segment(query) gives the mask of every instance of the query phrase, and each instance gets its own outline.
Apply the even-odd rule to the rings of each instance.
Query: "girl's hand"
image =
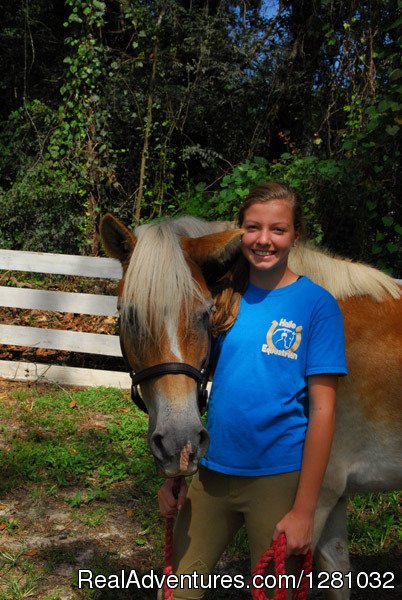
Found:
[[[304,514],[292,509],[278,522],[275,528],[273,536],[273,540],[277,539],[281,533],[285,533],[287,541],[286,556],[295,555],[304,555],[311,549],[313,532],[314,517],[309,515]]]
[[[184,478],[182,477],[177,479],[171,478],[166,480],[158,491],[158,501],[161,514],[165,517],[173,517],[177,511],[182,507],[185,501],[188,487]]]

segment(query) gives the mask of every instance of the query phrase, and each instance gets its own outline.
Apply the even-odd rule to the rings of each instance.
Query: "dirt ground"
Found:
[[[86,590],[77,590],[78,569],[88,569],[97,574],[116,574],[123,570],[128,574],[133,568],[140,577],[155,569],[160,576],[162,570],[163,550],[146,541],[140,520],[136,514],[138,503],[133,494],[133,481],[128,479],[113,485],[106,501],[101,499],[94,500],[88,508],[74,506],[74,497],[79,490],[69,487],[67,493],[42,484],[38,486],[31,482],[6,494],[0,501],[0,516],[19,524],[14,530],[0,529],[0,556],[8,558],[0,568],[0,573],[5,579],[13,568],[22,581],[31,572],[36,583],[31,594],[27,585],[23,595],[9,598],[33,598],[37,600],[74,600],[90,598],[105,600],[111,598],[156,599],[155,591],[136,590],[122,594],[99,590],[94,596]],[[359,582],[362,587],[366,581],[365,573],[380,572],[383,581],[385,572],[393,573],[392,589],[359,589],[355,582],[351,596],[353,600],[394,600],[402,598],[401,556],[394,551],[380,556],[352,556],[353,582],[361,572]],[[248,559],[234,561],[225,554],[217,567],[217,573],[230,575],[243,574],[246,578],[249,573]],[[247,591],[232,590],[208,592],[205,599],[243,600],[250,597]],[[18,389],[19,384],[0,381],[0,397]],[[324,596],[316,586],[310,593],[309,597],[318,600]]]

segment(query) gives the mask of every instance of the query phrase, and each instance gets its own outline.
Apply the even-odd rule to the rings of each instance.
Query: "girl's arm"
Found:
[[[329,458],[335,423],[335,405],[338,374],[321,374],[308,377],[309,395],[309,418],[304,449],[301,473],[295,500],[292,508],[277,524],[274,532],[273,539],[277,538],[283,531],[287,538],[287,555],[296,554],[305,554],[312,544],[314,517],[320,489]]]

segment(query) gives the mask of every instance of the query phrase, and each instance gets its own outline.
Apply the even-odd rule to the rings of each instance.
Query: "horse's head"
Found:
[[[179,221],[163,221],[158,224],[140,227],[136,235],[111,215],[106,215],[101,222],[101,234],[106,251],[111,256],[120,260],[123,268],[123,278],[119,287],[120,319],[120,336],[126,357],[134,374],[140,374],[141,394],[149,415],[148,441],[158,468],[167,477],[193,474],[209,445],[209,436],[201,420],[198,405],[199,384],[196,373],[203,367],[209,351],[209,323],[213,302],[204,274],[205,268],[210,273],[214,271],[214,265],[223,265],[239,248],[240,230],[222,230],[222,225],[217,226],[199,221],[187,221],[184,227]],[[179,372],[173,373],[148,368],[173,362]],[[181,372],[178,363],[190,366],[186,373]],[[216,232],[200,235],[211,230]]]

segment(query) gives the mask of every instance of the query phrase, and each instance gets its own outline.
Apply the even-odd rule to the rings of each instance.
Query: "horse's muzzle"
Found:
[[[188,476],[194,474],[197,470],[199,465],[199,461],[206,452],[209,445],[209,434],[201,423],[200,426],[192,431],[188,432],[186,441],[180,441],[170,432],[159,429],[154,431],[150,438],[149,443],[151,451],[155,459],[158,470],[166,477]]]

